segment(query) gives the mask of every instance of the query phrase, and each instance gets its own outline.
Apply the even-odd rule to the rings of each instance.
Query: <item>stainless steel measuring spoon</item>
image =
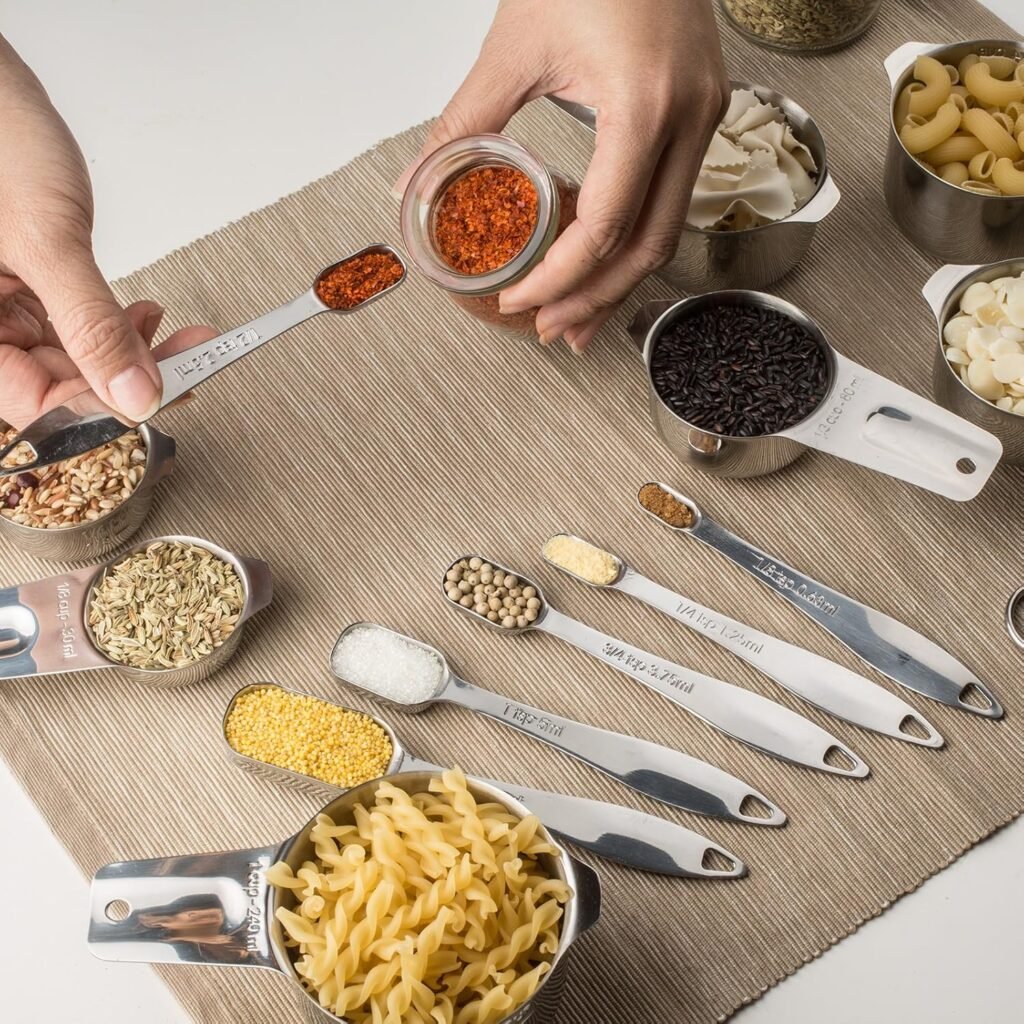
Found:
[[[508,782],[480,779],[488,784],[506,792],[528,807],[555,833],[571,843],[589,850],[605,858],[635,869],[680,877],[719,879],[743,877],[748,869],[739,858],[705,837],[667,820],[619,805],[553,792],[532,789]],[[225,712],[222,729],[225,754],[236,764],[254,774],[300,787],[305,790],[341,792],[345,790],[309,776],[239,753],[227,741],[227,722],[238,700],[250,692],[273,687],[289,693],[313,696],[275,683],[258,683],[244,686],[233,695]],[[442,772],[443,768],[416,757],[406,750],[387,721],[371,714],[371,719],[387,734],[392,746],[392,758],[383,776],[403,772]],[[716,857],[725,859],[732,864],[728,869],[714,868]]]
[[[391,246],[377,243],[350,254],[320,271],[309,290],[279,307],[233,330],[157,362],[163,389],[159,411],[227,367],[283,333],[322,313],[349,314],[363,309],[400,285],[405,279],[405,264]],[[50,410],[34,421],[0,451],[0,475],[27,471],[87,452],[120,436],[138,424],[114,412],[90,389],[85,389],[63,405]],[[338,266],[368,254],[380,252],[390,254],[403,266],[402,275],[396,282],[350,309],[334,309],[320,299],[317,293],[318,283]],[[3,462],[8,453],[26,442],[36,455],[34,461],[20,467],[4,469]]]
[[[890,616],[859,603],[805,575],[780,560],[751,545],[706,516],[693,500],[662,483],[654,484],[689,509],[693,522],[687,526],[672,526],[637,502],[641,509],[665,527],[693,537],[717,551],[816,622],[868,663],[897,683],[941,703],[996,720],[1005,713],[996,696],[969,669],[934,642]],[[965,698],[974,693],[986,706],[975,706]]]
[[[356,622],[345,629],[338,638],[331,657],[332,671],[337,678],[404,712],[417,714],[437,702],[454,703],[481,713],[588,764],[637,791],[670,805],[694,812],[760,825],[780,826],[786,822],[786,814],[760,792],[739,779],[710,764],[671,749],[641,739],[592,727],[472,685],[453,672],[442,652],[429,645],[373,623]],[[366,629],[385,632],[428,654],[440,667],[438,689],[425,701],[409,703],[387,698],[382,693],[346,676],[339,660],[346,641]],[[763,815],[745,813],[744,805],[762,809]]]
[[[867,777],[870,767],[845,744],[806,718],[758,694],[685,668],[572,619],[551,606],[534,580],[491,559],[474,553],[455,560],[449,568],[456,568],[461,561],[476,557],[535,589],[541,603],[536,620],[509,628],[491,621],[448,597],[442,585],[444,601],[475,621],[506,634],[520,635],[535,628],[568,642],[674,702],[726,734],[766,753],[797,764],[846,777]]]
[[[105,563],[6,588],[0,588],[0,680],[100,669],[114,669],[127,677],[166,687],[190,684],[205,679],[224,664],[237,647],[246,621],[272,601],[272,580],[267,562],[235,554],[206,540],[186,535],[166,535],[141,541]],[[236,627],[220,646],[193,663],[179,668],[142,669],[109,660],[93,641],[87,613],[92,592],[109,568],[129,555],[160,541],[191,544],[204,548],[231,565],[242,584],[245,599]]]
[[[545,561],[581,582],[597,589],[614,589],[632,596],[669,616],[744,660],[798,696],[837,717],[868,729],[908,742],[934,748],[942,747],[944,741],[938,731],[911,706],[882,687],[840,665],[800,647],[754,629],[700,604],[645,577],[612,552],[605,552],[613,558],[618,569],[617,578],[606,584],[595,583],[575,573],[544,555]],[[906,732],[905,728],[914,725],[923,730],[924,736]],[[589,543],[574,535],[559,535],[570,537],[585,544]]]

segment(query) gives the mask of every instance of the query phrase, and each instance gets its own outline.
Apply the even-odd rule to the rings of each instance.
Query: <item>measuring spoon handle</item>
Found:
[[[763,795],[739,779],[708,763],[655,743],[580,723],[482,689],[452,674],[440,699],[454,702],[482,713],[594,767],[635,790],[665,803],[697,813],[764,825],[782,825],[786,819],[785,814]],[[767,817],[744,813],[740,808],[751,799],[762,805]]]
[[[537,627],[567,641],[671,700],[723,732],[764,752],[801,765],[844,776],[863,777],[870,773],[867,764],[839,740],[806,718],[758,694],[687,669],[593,629],[549,607],[537,623]]]
[[[755,629],[712,610],[651,580],[630,568],[615,587],[661,611],[752,665],[795,694],[839,718],[883,734],[912,743],[933,747],[941,747],[944,739],[933,726],[905,701],[869,680],[819,655]],[[924,731],[924,737],[903,731],[910,719]]]
[[[738,857],[700,834],[655,816],[619,805],[559,793],[537,790],[498,780],[480,779],[486,783],[506,792],[526,806],[541,819],[549,830],[567,841],[613,861],[635,869],[680,877],[715,879],[738,878],[746,874],[747,868]],[[441,771],[440,767],[406,754],[402,761],[401,770]],[[705,866],[711,853],[724,857],[732,866],[721,868]]]
[[[695,525],[685,531],[723,555],[821,626],[872,666],[899,684],[946,705],[991,718],[1002,718],[1003,709],[995,695],[969,669],[938,645],[892,617],[861,604],[805,575],[780,560],[749,544],[702,513]],[[982,697],[987,705],[979,708],[964,698],[972,690]]]

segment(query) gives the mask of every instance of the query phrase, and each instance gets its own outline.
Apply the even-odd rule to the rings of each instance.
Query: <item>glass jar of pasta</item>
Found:
[[[551,245],[575,217],[579,185],[551,169],[530,150],[516,141],[501,135],[478,135],[455,140],[434,151],[416,170],[402,197],[401,230],[410,257],[424,275],[442,288],[459,307],[482,322],[515,336],[534,337],[536,308],[506,315],[499,309],[499,293],[524,277],[541,261]]]
[[[881,8],[881,0],[772,0],[720,0],[721,6],[731,23],[744,35],[756,42],[781,49],[800,51],[820,51],[837,49],[851,42],[867,30]]]

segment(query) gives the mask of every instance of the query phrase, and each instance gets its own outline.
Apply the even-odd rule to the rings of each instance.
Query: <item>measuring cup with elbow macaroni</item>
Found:
[[[485,779],[486,783],[513,795],[566,841],[634,869],[680,877],[711,879],[739,878],[746,874],[746,866],[734,854],[703,836],[670,821],[622,805],[525,787],[515,783]],[[271,683],[256,683],[241,687],[229,701],[222,723],[223,751],[231,761],[252,774],[318,794],[341,789],[312,776],[275,765],[236,750],[228,741],[228,721],[237,702],[253,691],[271,688],[298,695],[301,691]],[[389,722],[361,711],[382,729],[391,743],[392,755],[384,776],[409,771],[442,771],[438,766],[418,758],[404,748]]]
[[[310,835],[320,813],[328,815],[338,824],[351,824],[356,804],[369,805],[384,779],[377,779],[336,796],[292,837],[262,846],[225,852],[111,863],[100,869],[92,880],[88,948],[98,958],[111,961],[251,967],[277,971],[290,979],[304,1019],[311,1024],[336,1023],[341,1019],[319,1005],[317,997],[302,985],[275,911],[296,907],[295,892],[270,886],[265,878],[268,867],[281,860],[297,872],[317,855]],[[555,851],[538,857],[546,876],[565,882],[572,894],[564,910],[552,967],[529,998],[500,1024],[553,1024],[570,962],[568,955],[576,939],[597,922],[600,912],[600,883],[596,872],[568,854],[542,825],[540,835]],[[477,802],[498,804],[519,820],[531,812],[522,803],[502,790],[471,778],[467,786]],[[425,791],[439,773],[421,769],[387,777],[387,782],[412,794]]]
[[[271,572],[267,562],[235,554],[204,539],[183,535],[164,535],[138,543],[107,562],[31,582],[0,589],[0,680],[111,668],[131,678],[169,687],[194,683],[208,677],[228,660],[238,645],[246,620],[270,603],[272,592]],[[87,619],[92,592],[110,569],[126,557],[159,542],[182,543],[204,548],[232,566],[243,587],[244,601],[236,626],[220,646],[186,666],[169,668],[137,668],[111,660],[97,646]]]
[[[809,448],[825,452],[959,501],[969,500],[979,493],[1000,459],[1003,445],[989,432],[841,355],[829,343],[822,329],[800,309],[774,296],[750,291],[735,290],[708,293],[681,300],[649,302],[640,308],[629,330],[643,357],[647,372],[652,416],[658,433],[678,457],[702,471],[725,477],[754,477],[782,469]],[[828,388],[815,409],[802,421],[777,433],[754,436],[729,436],[707,431],[688,422],[669,408],[657,392],[650,370],[656,344],[667,327],[710,307],[760,307],[781,314],[808,332],[823,349],[829,374]]]

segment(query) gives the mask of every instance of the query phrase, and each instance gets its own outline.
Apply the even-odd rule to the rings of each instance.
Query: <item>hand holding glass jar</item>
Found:
[[[413,258],[424,272],[474,314],[520,333],[536,333],[545,344],[562,337],[580,353],[622,301],[647,276],[674,256],[700,165],[729,96],[711,0],[502,0],[477,62],[432,129],[418,161],[403,174],[396,187],[404,193],[403,230]],[[512,260],[468,275],[443,254],[432,221],[455,180],[483,167],[513,168],[528,181],[516,180],[537,220],[528,242]],[[521,106],[544,93],[597,107],[597,149],[580,189],[551,170],[525,148],[497,135]]]

